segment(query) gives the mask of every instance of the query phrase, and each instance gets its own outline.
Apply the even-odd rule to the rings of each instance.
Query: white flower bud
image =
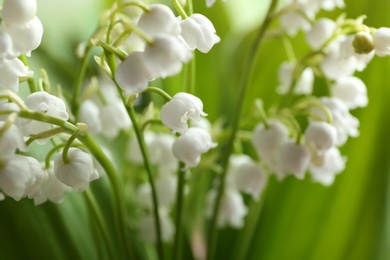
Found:
[[[26,189],[25,194],[30,199],[40,195],[41,193],[41,186],[43,182],[47,180],[47,174],[45,174],[39,161],[32,157],[27,156],[25,157],[29,162],[31,173],[32,180],[31,182]]]
[[[211,148],[217,147],[217,144],[212,142],[210,134],[205,130],[201,128],[194,127],[189,129],[186,133],[176,139],[173,145],[172,149],[174,154],[178,160],[184,162],[187,166],[192,167],[196,167],[200,161],[201,154],[207,152]]]
[[[331,147],[335,146],[337,139],[337,131],[335,127],[325,122],[310,122],[310,123],[305,132],[305,136],[307,144],[313,144],[316,149],[320,152],[328,151]]]
[[[16,125],[10,125],[7,130],[0,134],[0,156],[9,155],[15,153],[16,149],[18,149],[23,152],[27,152],[28,148],[25,143],[24,140],[22,133]],[[4,121],[0,121],[0,130],[5,126],[5,122]]]
[[[49,200],[52,202],[57,203],[61,203],[63,200],[65,193],[72,191],[72,188],[68,186],[63,183],[55,176],[53,167],[48,169],[44,168],[44,175],[45,175],[43,183],[41,185],[40,190],[40,194],[36,196],[34,196],[34,203],[35,205],[39,205]]]
[[[13,55],[18,56],[22,54],[27,54],[25,55],[30,56],[32,50],[38,48],[41,42],[43,34],[43,27],[41,22],[38,17],[34,17],[34,18],[24,25],[17,25],[11,24],[6,27],[6,31],[10,34],[13,42]]]
[[[310,30],[306,35],[307,39],[307,40],[312,49],[317,50],[333,35],[336,28],[336,22],[330,19],[326,18],[320,18],[316,23]]]
[[[240,155],[232,155],[229,160],[229,164],[227,176],[227,182],[241,192],[249,194],[254,198],[252,199],[258,200],[262,191],[263,191],[266,185],[267,181],[267,177],[257,164],[247,155],[242,154]]]
[[[380,27],[382,28],[377,29],[373,34],[373,38],[374,42],[376,56],[377,55],[381,57],[390,55],[390,28]]]
[[[156,232],[154,216],[153,215],[149,215],[142,218],[139,224],[139,233],[140,237],[143,241],[150,242],[155,242],[156,240]],[[159,214],[161,229],[161,238],[164,242],[168,242],[172,240],[174,233],[175,228],[174,225],[167,212],[163,210],[160,210]]]
[[[182,29],[181,34],[190,49],[193,50],[196,48],[201,52],[208,53],[215,43],[219,43],[220,39],[215,33],[215,29],[212,23],[208,18],[201,14],[192,14],[191,16],[184,20],[180,22],[181,28]]]
[[[290,174],[294,175],[299,179],[303,179],[310,163],[311,158],[309,149],[305,146],[301,144],[297,144],[296,142],[291,140],[281,145],[279,152],[278,160],[281,170],[286,174]]]
[[[29,185],[33,182],[33,178],[31,172],[29,160],[25,157],[21,155],[16,155],[14,154],[1,158],[0,165],[0,187],[3,192],[7,195],[18,201],[19,200],[26,195],[26,190]]]
[[[340,155],[340,151],[336,147],[332,147],[323,154],[315,154],[313,157],[312,162],[310,166],[310,172],[313,178],[313,180],[322,184],[325,186],[329,186],[333,184],[335,175],[341,172],[345,169],[345,165],[346,159]]]
[[[25,100],[25,105],[30,109],[37,112],[60,119],[64,120],[68,120],[69,116],[66,110],[66,106],[63,100],[44,91],[40,91],[30,94]],[[22,125],[22,131],[25,136],[29,136],[31,134],[37,134],[41,132],[49,130],[51,128],[51,124],[33,120],[23,120]],[[37,140],[37,142],[43,144],[49,139],[40,139],[42,140]]]
[[[37,1],[35,0],[6,0],[8,1],[4,1],[3,8],[2,7],[3,22],[8,23],[15,23],[23,25],[24,24],[31,20],[35,16],[37,9]]]
[[[181,92],[174,95],[170,101],[163,105],[160,112],[160,116],[163,124],[168,127],[172,129],[174,133],[177,132],[182,134],[186,132],[188,128],[188,120],[189,118],[197,120],[200,116],[204,116],[208,115],[203,112],[203,104],[201,100],[195,96],[183,92]]]
[[[153,79],[152,73],[150,72],[144,64],[144,53],[135,51],[131,53],[123,62],[119,64],[115,75],[115,79],[120,87],[125,91],[125,96],[129,96],[133,94],[136,94],[145,89],[148,85],[149,81]]]
[[[104,104],[104,105],[100,107],[100,115],[102,126],[102,134],[106,137],[110,139],[114,138],[119,135],[120,130],[125,129],[131,127],[131,122],[124,106],[121,100],[118,97],[117,99],[111,100],[108,104]]]
[[[184,41],[176,37],[168,35],[159,35],[153,39],[153,43],[149,44],[145,47],[144,58],[144,63],[147,69],[150,73],[156,77],[160,77],[165,78],[165,77],[172,76],[178,73],[182,70],[182,63],[186,63],[192,58],[192,54],[186,45]]]
[[[102,123],[101,123],[99,107],[93,101],[89,100],[85,100],[81,105],[79,111],[79,118],[80,122],[82,122],[88,125],[88,132],[92,134],[100,132],[102,128]]]
[[[141,16],[137,24],[138,27],[149,35],[149,36],[154,37],[161,34],[170,34],[175,36],[179,35],[181,30],[179,22],[172,11],[168,6],[161,4],[153,4],[148,8],[151,9],[147,12],[144,12]]]
[[[217,220],[217,227],[222,228],[226,226],[229,226],[233,228],[239,228],[243,227],[244,223],[244,218],[247,213],[247,209],[245,205],[242,197],[240,193],[235,189],[227,188],[222,196],[222,200],[220,205],[219,212]],[[217,195],[217,190],[212,189],[207,196],[206,209],[206,216],[210,218],[212,216]]]
[[[333,86],[331,90],[332,96],[336,97],[345,102],[345,103],[349,109],[353,109],[359,107],[363,107],[367,106],[368,102],[367,91],[365,84],[362,80],[353,76],[342,78],[336,82]]]
[[[63,162],[62,152],[58,153],[54,161],[54,172],[56,176],[60,181],[69,186],[74,188],[78,191],[81,192],[88,188],[90,182],[100,177],[94,167],[93,159],[91,155],[79,149],[71,147],[68,151],[69,162]]]
[[[19,77],[27,77],[32,76],[32,72],[17,58],[13,58],[15,59],[5,59],[0,65],[0,89],[8,89],[16,93],[18,92],[19,88]]]

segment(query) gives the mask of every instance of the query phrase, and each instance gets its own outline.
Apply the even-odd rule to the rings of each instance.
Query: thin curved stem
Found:
[[[209,248],[207,254],[207,259],[209,260],[214,259],[215,249],[216,251],[217,229],[216,224],[217,222],[218,214],[225,188],[225,182],[230,154],[232,153],[235,140],[239,125],[243,105],[247,89],[248,89],[252,72],[253,66],[260,42],[263,38],[268,27],[272,20],[271,16],[277,5],[278,0],[273,0],[271,3],[265,19],[257,34],[250,51],[243,71],[237,103],[236,108],[231,125],[231,132],[228,140],[225,146],[223,156],[221,159],[221,165],[224,170],[221,175],[221,179],[217,196],[210,223],[208,235],[208,240]]]

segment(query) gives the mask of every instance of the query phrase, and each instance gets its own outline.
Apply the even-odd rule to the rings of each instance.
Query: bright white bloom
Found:
[[[286,175],[290,174],[294,175],[299,179],[303,179],[310,163],[311,158],[310,151],[307,147],[301,144],[297,144],[295,140],[290,140],[280,146],[278,153],[278,162],[280,166],[281,171]]]
[[[152,73],[148,70],[144,63],[144,53],[135,51],[130,54],[123,62],[119,64],[115,75],[115,79],[120,87],[125,91],[125,96],[129,96],[133,94],[137,94],[148,86],[149,81],[153,79]]]
[[[318,182],[326,186],[329,186],[333,184],[336,175],[344,170],[345,166],[346,159],[340,155],[340,151],[335,147],[333,147],[321,155],[317,154],[312,157],[312,161],[310,167],[310,172],[312,176],[314,181]]]
[[[359,128],[359,123],[358,119],[351,115],[346,104],[338,98],[334,98],[322,97],[320,102],[328,108],[332,114],[333,118],[332,125],[336,128],[337,132],[337,140],[336,145],[339,146],[343,145],[347,140],[348,136],[355,137],[359,136],[358,126]],[[327,117],[324,111],[318,108],[312,108],[311,112],[323,121],[327,121]]]
[[[33,177],[31,173],[30,165],[29,160],[25,157],[21,155],[16,155],[14,154],[1,158],[0,163],[0,189],[7,195],[18,201],[19,200],[26,195],[26,189],[30,186],[33,181]]]
[[[79,111],[79,118],[80,122],[82,122],[88,125],[88,133],[93,134],[93,133],[97,133],[101,131],[102,125],[100,117],[100,113],[99,108],[96,103],[95,103],[91,100],[85,100],[81,105]]]
[[[373,38],[374,42],[376,56],[377,55],[381,57],[390,55],[390,28],[380,27],[382,28],[377,29],[373,34]]]
[[[129,118],[125,108],[122,102],[119,98],[115,98],[117,99],[110,100],[108,104],[104,104],[100,109],[100,117],[102,125],[102,129],[101,133],[106,137],[111,139],[116,137],[119,134],[120,130],[129,128],[131,126],[131,122]]]
[[[172,205],[175,200],[176,196],[176,190],[177,184],[176,177],[171,174],[159,174],[155,181],[155,186],[158,200],[160,208],[164,208],[169,209]],[[137,201],[144,207],[148,209],[153,209],[152,195],[151,188],[149,183],[144,183],[138,188],[137,197]]]
[[[227,188],[224,192],[220,206],[218,216],[217,223],[217,227],[222,228],[228,226],[235,228],[239,228],[243,227],[244,223],[244,218],[247,213],[247,209],[245,205],[242,197],[240,193],[235,189]],[[206,209],[206,216],[211,217],[213,213],[215,202],[217,195],[217,190],[212,189],[207,196]]]
[[[35,16],[34,18],[24,25],[10,24],[5,27],[5,29],[10,35],[12,39],[13,43],[13,54],[15,57],[25,53],[28,56],[30,56],[32,50],[35,50],[40,44],[42,39],[43,33],[43,27],[41,22],[38,17]]]
[[[19,88],[19,77],[28,77],[32,76],[32,72],[17,58],[13,58],[15,59],[5,59],[0,65],[0,89],[8,89],[16,93],[18,92]]]
[[[36,13],[37,9],[37,4],[36,0],[7,0],[9,1],[4,1],[4,3],[2,9],[2,18],[4,23],[15,23],[23,25],[32,19],[33,19]]]
[[[60,119],[64,120],[68,120],[69,116],[66,110],[66,106],[63,100],[55,96],[43,91],[31,93],[25,100],[25,105],[30,109],[37,112]],[[31,134],[37,134],[41,132],[49,130],[52,126],[50,124],[38,121],[32,120],[23,120],[22,130],[25,136],[29,136]],[[44,143],[48,140],[46,139],[42,140],[37,140],[38,143]]]
[[[363,81],[356,77],[352,76],[350,77],[346,77],[339,80],[333,85],[331,90],[332,96],[336,97],[345,102],[345,103],[349,109],[353,109],[359,107],[363,107],[367,106],[368,102],[367,91],[366,87]]]
[[[336,28],[336,24],[333,20],[326,18],[320,18],[316,23],[306,34],[307,40],[312,49],[317,50],[333,35]]]
[[[4,102],[0,101],[0,112],[3,111],[12,111],[16,112],[20,111],[20,107],[14,103]],[[3,114],[5,115],[0,115],[0,121],[6,121],[9,115],[7,114]],[[16,125],[19,125],[19,118],[16,118],[16,122],[15,120]]]
[[[29,162],[31,173],[32,180],[30,184],[28,186],[25,191],[25,195],[30,199],[40,195],[41,193],[41,184],[45,181],[47,180],[47,175],[43,170],[40,162],[36,159],[32,157],[26,156],[25,157]]]
[[[18,149],[23,152],[26,152],[28,149],[24,141],[24,139],[22,133],[19,128],[15,125],[13,124],[8,127],[5,131],[0,134],[0,156],[9,155],[15,153],[16,149]],[[0,130],[1,132],[5,125],[5,121],[0,121]]]
[[[13,50],[13,44],[11,36],[4,30],[0,30],[0,62],[3,62],[4,57],[5,58],[9,59],[14,58],[12,54]]]
[[[210,134],[205,130],[201,128],[194,127],[189,129],[186,133],[176,139],[173,145],[172,149],[174,154],[178,160],[184,162],[187,166],[192,167],[196,167],[199,163],[201,158],[201,154],[207,152],[208,150],[217,146],[217,144],[212,142]]]
[[[299,30],[302,30],[306,32],[310,30],[311,26],[310,24],[303,15],[298,12],[292,11],[294,12],[289,12],[285,14],[284,14],[280,17],[281,25],[282,29],[290,36],[295,36]]]
[[[283,62],[279,68],[278,76],[280,84],[277,89],[278,94],[286,94],[291,89],[293,81],[293,71],[295,67],[295,64],[291,62]],[[312,69],[308,67],[303,70],[300,76],[296,82],[293,93],[298,95],[302,94],[311,95],[312,91],[314,79],[314,75]]]
[[[335,127],[325,122],[321,122],[313,121],[315,122],[310,122],[305,132],[305,139],[306,143],[311,144],[312,144],[317,151],[322,152],[329,150],[331,147],[335,146],[337,139],[337,131]]]
[[[176,36],[179,35],[181,30],[179,22],[172,11],[168,6],[161,4],[153,4],[149,6],[149,11],[142,14],[137,24],[138,27],[152,37],[163,34],[168,34]]]
[[[62,152],[58,153],[54,161],[54,172],[56,176],[60,181],[69,186],[74,188],[78,191],[81,192],[88,188],[90,182],[99,178],[99,176],[94,166],[93,159],[91,155],[79,149],[71,147],[68,151],[69,162],[63,162]]]
[[[335,9],[336,8],[344,8],[345,4],[344,5],[344,0],[315,0],[310,2],[312,2],[312,4],[317,4],[319,7],[320,8],[327,11],[331,11]]]
[[[230,186],[234,187],[241,192],[249,194],[256,200],[259,199],[260,195],[264,189],[266,185],[267,181],[267,177],[257,164],[248,156],[244,154],[239,155],[232,155],[229,160],[229,164],[227,176],[227,181]]]
[[[145,47],[144,58],[144,63],[147,69],[150,73],[156,77],[160,77],[164,78],[170,76],[172,76],[178,73],[182,70],[182,63],[186,63],[192,58],[192,54],[186,45],[185,42],[177,37],[168,35],[158,35],[153,39],[153,43],[149,44]]]
[[[280,146],[288,140],[289,132],[288,128],[282,123],[278,121],[274,120],[268,120],[267,125],[268,123],[268,129],[264,123],[260,123],[254,128],[252,139],[252,143],[258,154],[261,160],[271,161],[270,158],[273,158]]]
[[[180,23],[182,31],[181,30],[181,35],[184,39],[188,46],[192,50],[197,49],[201,52],[208,53],[214,44],[218,43],[221,39],[214,33],[216,33],[215,29],[212,23],[208,18],[201,14],[193,14],[186,19],[181,21]]]
[[[57,203],[61,203],[63,200],[65,193],[72,191],[72,188],[66,185],[59,180],[57,178],[54,173],[54,169],[53,168],[49,168],[49,169],[44,168],[44,175],[45,175],[43,183],[41,185],[40,190],[40,194],[36,196],[34,196],[34,203],[35,205],[39,205],[49,200],[52,202]]]
[[[184,92],[179,92],[172,97],[172,99],[162,106],[160,113],[161,120],[164,125],[172,129],[174,133],[177,132],[181,134],[185,133],[188,128],[188,122],[189,118],[197,120],[202,116],[208,115],[203,112],[203,104],[201,100],[195,96]]]
[[[154,216],[153,215],[149,215],[144,217],[140,220],[139,226],[138,224],[140,238],[144,241],[148,242],[152,242],[151,243],[156,241],[156,233]],[[168,212],[164,210],[160,210],[159,213],[160,222],[161,228],[161,238],[164,242],[168,242],[172,240],[174,233],[175,228],[173,223],[169,216]]]

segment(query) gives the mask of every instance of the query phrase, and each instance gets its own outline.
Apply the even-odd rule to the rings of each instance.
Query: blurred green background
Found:
[[[368,87],[369,104],[367,108],[356,110],[352,113],[360,119],[360,137],[350,140],[341,150],[348,158],[346,170],[337,177],[333,187],[323,187],[307,178],[302,182],[289,177],[281,183],[271,178],[260,217],[253,230],[253,236],[245,259],[288,260],[301,259],[326,260],[363,259],[390,259],[390,189],[389,185],[390,161],[389,131],[390,127],[390,88],[389,84],[390,66],[390,57],[382,58],[375,57],[364,72],[358,74]],[[30,200],[15,202],[9,198],[0,203],[0,259],[98,259],[98,250],[95,246],[82,196],[78,194],[69,194],[63,204],[55,205],[50,202],[36,208]],[[264,14],[268,0],[231,0],[227,3],[219,2],[211,9],[205,9],[205,0],[194,0],[195,11],[205,14],[213,22],[222,41],[208,54],[197,54],[197,70],[200,76],[196,78],[196,94],[202,98],[209,119],[214,120],[223,115],[231,115],[236,94],[243,63],[252,33]],[[60,84],[66,88],[73,83],[77,62],[73,51],[79,42],[87,40],[94,30],[101,10],[110,5],[109,1],[85,0],[38,0],[38,15],[45,28],[44,38],[40,49],[32,53],[31,64],[35,71],[40,67],[47,69],[53,85]],[[263,45],[257,63],[252,87],[247,96],[245,113],[249,112],[254,98],[261,97],[266,104],[277,98],[274,90],[277,83],[277,68],[286,57],[278,40],[270,40]],[[349,0],[345,11],[348,16],[354,18],[362,14],[367,14],[366,25],[374,27],[390,27],[390,0]],[[218,247],[218,259],[232,259],[231,251],[232,245],[240,243],[239,231],[226,230],[220,233]],[[167,79],[166,84],[171,95],[180,87],[174,79]],[[301,35],[296,42],[304,40]],[[342,10],[337,10],[332,17]]]

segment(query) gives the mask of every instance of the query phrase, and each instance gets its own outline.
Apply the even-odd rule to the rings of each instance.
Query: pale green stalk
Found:
[[[182,251],[183,229],[183,210],[184,200],[185,176],[187,172],[181,170],[186,166],[182,163],[180,163],[178,173],[177,171],[178,177],[177,189],[176,198],[176,213],[175,218],[176,228],[174,242],[174,252],[173,259],[175,260],[182,259]]]

